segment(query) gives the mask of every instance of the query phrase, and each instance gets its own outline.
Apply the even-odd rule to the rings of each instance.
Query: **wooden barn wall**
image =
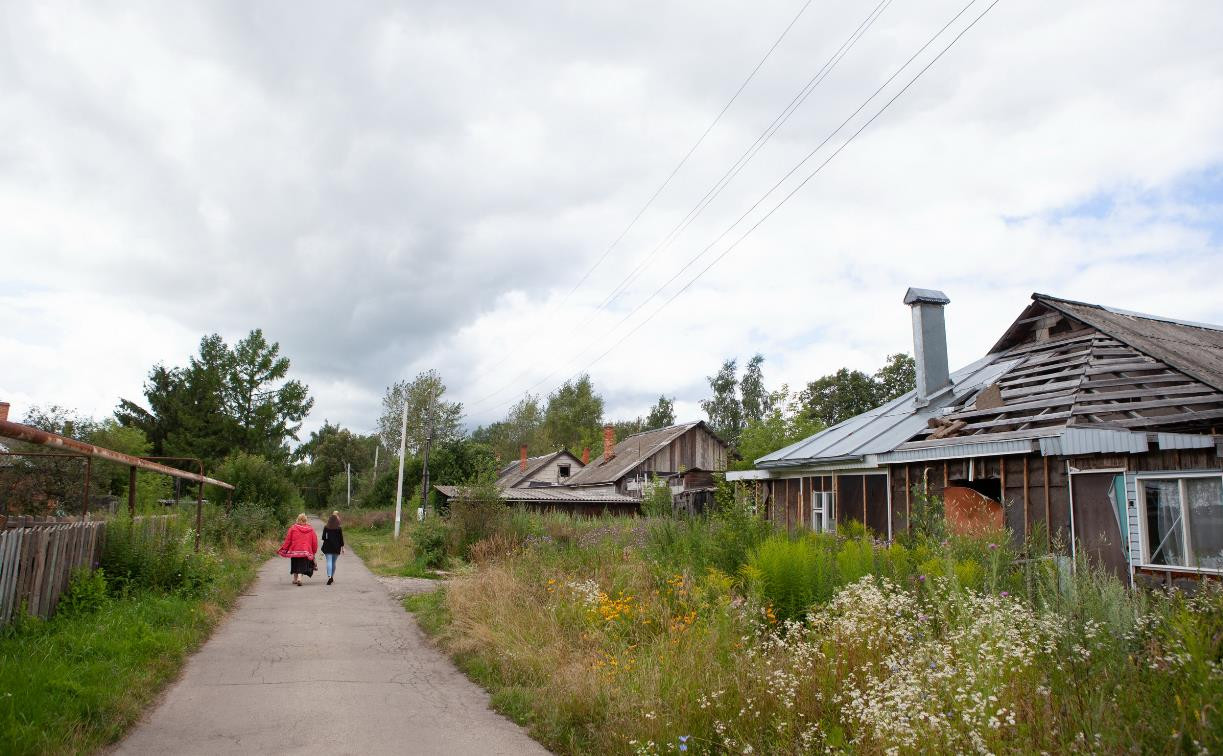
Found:
[[[838,475],[835,479],[830,475],[767,480],[760,483],[760,492],[767,517],[777,524],[790,528],[811,525],[813,506],[813,494],[819,492],[834,492],[835,520],[842,524],[853,521],[864,522],[882,537],[887,535],[887,504],[888,488],[886,474],[860,475]]]
[[[726,470],[726,449],[718,439],[702,428],[696,427],[686,432],[657,452],[635,469],[639,470],[660,473],[673,473],[694,468],[716,471]]]
[[[1017,544],[1034,532],[1043,532],[1044,523],[1053,522],[1052,535],[1066,541],[1069,523],[1069,496],[1064,458],[1031,454],[913,463],[891,466],[891,477],[894,532],[905,532],[915,504],[913,490],[914,486],[940,498],[950,481],[973,479],[995,479],[999,483],[1007,527],[1012,531]]]

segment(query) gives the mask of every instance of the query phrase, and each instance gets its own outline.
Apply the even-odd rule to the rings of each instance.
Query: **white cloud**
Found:
[[[612,329],[808,151],[963,3],[894,4],[745,171],[604,310],[597,306],[685,214],[860,21],[864,7],[811,7],[676,179],[583,286],[568,293],[635,214],[796,11],[797,4],[507,4],[218,5],[193,7],[5,6],[0,15],[12,43],[0,53],[0,248],[7,286],[0,300],[0,399],[67,405],[102,415],[122,396],[134,397],[153,363],[182,364],[206,331],[235,339],[256,326],[278,341],[318,400],[310,428],[327,419],[371,430],[384,386],[428,367],[439,368],[476,423],[492,419],[529,387],[545,392],[601,354],[707,263],[701,261],[623,326]],[[590,370],[615,416],[639,415],[659,393],[678,396],[681,415],[696,415],[705,380],[724,358],[766,354],[766,379],[796,386],[841,366],[874,370],[888,353],[909,348],[908,315],[899,299],[909,284],[946,289],[952,360],[962,364],[982,354],[1035,290],[1185,318],[1223,323],[1223,177],[1223,49],[1216,42],[1223,9],[1196,2],[1018,3],[1004,0],[884,116],[724,261]]]

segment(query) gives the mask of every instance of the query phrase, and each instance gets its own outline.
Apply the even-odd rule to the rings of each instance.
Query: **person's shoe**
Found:
[[[329,577],[326,583],[328,585],[332,585],[334,580],[334,578],[333,577]]]

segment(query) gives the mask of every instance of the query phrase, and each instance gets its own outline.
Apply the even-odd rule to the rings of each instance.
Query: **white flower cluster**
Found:
[[[564,586],[574,593],[578,600],[589,608],[593,608],[598,606],[602,592],[597,581],[590,579],[580,581],[567,581]]]

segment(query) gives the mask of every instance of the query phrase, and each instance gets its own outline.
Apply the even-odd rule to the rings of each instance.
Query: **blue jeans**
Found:
[[[329,578],[333,577],[335,570],[336,562],[339,555],[337,554],[328,553],[324,554],[326,562],[326,573]]]

